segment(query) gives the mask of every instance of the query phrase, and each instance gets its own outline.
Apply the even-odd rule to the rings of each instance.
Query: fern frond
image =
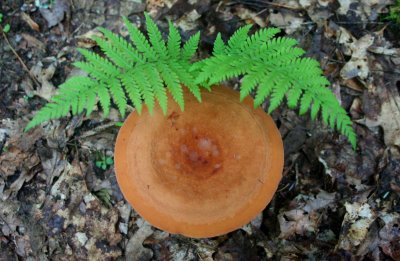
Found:
[[[123,89],[119,80],[118,79],[114,79],[111,83],[109,87],[110,92],[114,101],[117,106],[120,113],[122,117],[125,117],[125,115],[127,104],[126,97]]]
[[[235,51],[241,47],[245,42],[248,37],[248,33],[252,26],[253,25],[246,25],[236,30],[232,37],[228,40],[228,51],[233,52],[231,51]]]
[[[117,66],[126,70],[128,70],[133,67],[133,62],[128,59],[125,56],[124,52],[122,52],[113,45],[110,43],[98,37],[95,37],[96,41],[98,45],[101,49],[113,63]],[[118,73],[120,72],[119,70]]]
[[[308,111],[314,121],[320,113],[322,122],[339,131],[348,138],[354,148],[356,143],[356,135],[352,127],[352,122],[346,112],[340,105],[335,96],[328,88],[330,83],[323,75],[319,64],[316,60],[302,57],[305,51],[296,47],[297,40],[285,37],[275,37],[281,30],[274,28],[264,28],[249,36],[250,25],[239,28],[228,40],[225,45],[220,33],[216,37],[211,57],[195,62],[191,61],[197,50],[200,38],[199,32],[192,36],[181,46],[181,37],[172,22],[168,22],[169,32],[167,43],[156,24],[146,12],[145,17],[148,38],[125,17],[123,18],[130,36],[131,42],[104,28],[99,29],[105,37],[95,39],[102,51],[101,55],[82,49],[78,49],[85,58],[86,62],[77,62],[73,64],[88,73],[88,77],[73,77],[60,86],[57,95],[36,114],[27,126],[26,130],[46,121],[66,116],[79,114],[85,110],[88,117],[98,101],[106,117],[109,113],[112,99],[122,116],[125,116],[127,106],[130,101],[141,114],[143,101],[151,114],[157,102],[165,115],[167,111],[168,101],[167,90],[183,111],[184,107],[183,87],[187,89],[201,102],[201,87],[208,88],[213,85],[237,77],[242,77],[240,93],[241,100],[253,93],[255,94],[254,107],[260,106],[267,98],[270,104],[268,109],[270,113],[282,103],[285,97],[289,108],[299,107],[300,116]]]
[[[167,112],[167,106],[168,98],[166,93],[166,89],[164,87],[163,81],[161,77],[160,78],[160,73],[154,68],[150,66],[144,66],[143,71],[144,74],[147,75],[150,83],[153,87],[154,91],[154,95],[158,102],[164,114],[168,113]]]
[[[159,56],[164,57],[166,56],[167,52],[166,46],[161,34],[157,26],[153,20],[151,18],[149,14],[145,13],[146,24],[149,38],[150,42],[152,46]]]
[[[90,64],[98,73],[103,73],[109,76],[114,77],[118,76],[120,72],[117,67],[116,67],[108,60],[104,58],[99,56],[99,55],[82,48],[78,48],[78,50],[87,60],[89,65]]]
[[[126,40],[120,36],[115,34],[112,32],[104,28],[100,27],[98,30],[103,33],[106,38],[110,41],[111,45],[119,51],[121,55],[127,59],[131,62],[143,62],[143,58],[135,48]]]
[[[105,117],[107,117],[109,113],[110,109],[111,101],[110,102],[111,98],[108,90],[105,85],[100,84],[98,87],[97,92],[98,90],[98,95],[100,103],[101,107],[102,106]]]
[[[176,27],[175,28],[171,21],[168,21],[169,25],[169,33],[167,46],[168,50],[168,52],[171,58],[178,59],[180,55],[181,36],[180,35]]]
[[[171,94],[173,98],[178,104],[179,105],[181,110],[185,109],[184,108],[184,102],[182,86],[180,84],[179,79],[175,72],[170,69],[166,64],[160,63],[157,68],[159,71],[163,79],[166,84],[168,90]]]
[[[213,50],[213,55],[215,56],[225,54],[226,50],[226,47],[224,41],[223,41],[220,33],[218,33],[216,39],[214,43]]]
[[[123,17],[124,22],[126,26],[132,41],[138,51],[143,54],[143,55],[146,59],[153,60],[157,58],[157,54],[155,50],[153,49],[143,33],[126,18],[128,17]]]
[[[120,79],[127,93],[129,98],[132,102],[139,114],[141,114],[142,110],[142,96],[141,91],[137,84],[132,76],[132,72],[120,76]]]
[[[261,81],[258,88],[257,87],[257,92],[254,101],[254,106],[256,107],[260,106],[271,93],[272,93],[274,86],[276,86],[276,77],[270,76],[272,77],[265,78]],[[246,91],[242,94],[246,96],[247,96],[247,91]]]
[[[198,31],[196,34],[191,36],[186,43],[185,43],[181,52],[181,56],[184,61],[189,61],[193,56],[196,52],[200,38],[200,34]]]
[[[152,85],[149,84],[149,80],[146,76],[142,68],[138,68],[132,76],[133,79],[137,86],[138,86],[144,100],[144,102],[147,106],[148,109],[150,113],[152,113],[154,108],[155,103],[154,92]]]
[[[201,101],[201,92],[199,87],[196,83],[194,78],[190,73],[185,70],[183,65],[182,65],[178,63],[172,62],[168,64],[169,68],[176,74],[179,80],[179,82],[183,83],[195,97],[200,103]]]
[[[214,47],[213,56],[193,65],[192,70],[199,73],[195,82],[206,86],[236,77],[242,76],[240,95],[241,100],[255,91],[254,106],[260,106],[266,98],[270,98],[270,105],[268,109],[269,114],[280,105],[286,97],[289,108],[294,108],[300,104],[299,114],[303,114],[310,109],[312,119],[315,119],[320,111],[324,123],[340,131],[354,145],[356,141],[350,118],[327,87],[329,83],[326,78],[322,76],[322,71],[319,64],[316,60],[308,58],[301,58],[305,51],[295,47],[298,41],[285,37],[272,38],[280,31],[276,29],[263,29],[250,36],[247,35],[248,27],[240,28],[229,40],[227,49],[220,37],[217,38],[218,48]]]
[[[274,86],[273,91],[271,95],[270,104],[268,109],[268,113],[272,113],[282,102],[285,95],[287,93],[291,86],[291,82],[286,78],[280,78],[276,85]]]
[[[76,76],[68,80],[60,86],[58,94],[52,97],[49,103],[48,103],[40,110],[39,110],[25,128],[25,132],[26,131],[42,123],[53,119],[57,119],[68,115],[72,108],[73,114],[81,113],[83,109],[81,108],[85,107],[84,102],[84,98],[89,99],[89,95],[92,90],[97,87],[97,82],[90,79],[90,78],[82,76]]]

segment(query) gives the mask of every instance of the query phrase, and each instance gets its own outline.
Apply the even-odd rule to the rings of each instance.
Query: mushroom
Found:
[[[239,102],[239,93],[225,86],[216,86],[212,92],[202,92],[203,101],[200,103],[190,94],[185,95],[185,111],[181,112],[177,104],[170,98],[167,116],[163,114],[160,108],[156,108],[151,116],[145,109],[140,116],[135,112],[131,113],[120,130],[117,138],[115,150],[115,167],[118,183],[126,199],[140,215],[152,225],[168,232],[196,238],[212,237],[230,232],[241,227],[249,222],[261,212],[271,200],[281,179],[283,164],[283,146],[280,134],[271,117],[259,108],[254,110],[252,98],[246,98],[243,102]]]

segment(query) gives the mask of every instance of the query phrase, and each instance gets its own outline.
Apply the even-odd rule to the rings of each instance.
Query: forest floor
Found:
[[[393,0],[292,0],[288,1],[240,0],[213,1],[209,0],[151,0],[147,2],[140,0],[48,0],[1,0],[0,11],[3,15],[2,29],[9,23],[11,30],[0,34],[0,260],[298,260],[400,260],[400,24],[387,19]],[[77,51],[77,47],[96,49],[92,36],[100,34],[95,27],[102,26],[119,33],[124,32],[121,14],[143,27],[143,11],[149,12],[163,32],[167,32],[168,19],[174,22],[185,39],[196,31],[201,30],[200,52],[208,54],[218,31],[226,40],[239,26],[253,23],[255,28],[273,26],[282,28],[281,35],[297,39],[307,55],[318,60],[338,99],[351,116],[358,139],[358,148],[354,152],[346,139],[327,127],[282,106],[272,114],[284,140],[285,164],[282,180],[273,200],[257,218],[243,228],[223,236],[207,239],[192,239],[160,231],[142,220],[124,199],[117,185],[112,161],[114,145],[119,122],[124,121],[114,109],[105,120],[98,111],[89,117],[77,116],[54,121],[25,133],[23,129],[34,114],[69,76],[78,74],[72,63],[82,58]]]

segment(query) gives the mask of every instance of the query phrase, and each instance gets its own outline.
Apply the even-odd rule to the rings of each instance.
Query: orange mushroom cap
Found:
[[[211,237],[227,233],[239,228],[249,222],[261,212],[271,200],[281,179],[284,160],[282,138],[271,117],[259,108],[254,110],[252,98],[246,98],[243,102],[239,102],[239,93],[223,86],[216,86],[212,92],[203,91],[202,96],[203,100],[200,104],[192,95],[185,94],[185,111],[181,112],[177,104],[170,99],[167,117],[162,114],[161,108],[156,108],[151,116],[146,109],[139,115],[135,112],[131,113],[120,130],[117,138],[115,150],[115,167],[118,183],[126,199],[143,218],[156,227],[169,232],[197,238]]]

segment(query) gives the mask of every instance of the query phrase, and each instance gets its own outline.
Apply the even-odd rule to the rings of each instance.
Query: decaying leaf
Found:
[[[340,249],[354,252],[361,243],[366,239],[370,227],[377,217],[375,212],[368,203],[361,203],[357,202],[351,203],[346,202],[345,205],[346,210],[346,214],[343,221],[341,234],[338,245]]]
[[[143,241],[148,237],[153,234],[153,230],[151,226],[145,221],[142,219],[138,219],[137,222],[136,222],[139,228],[133,235],[129,240],[127,245],[125,254],[126,258],[126,260],[150,260],[153,255],[153,253],[150,249],[143,247]]]
[[[346,80],[356,77],[360,77],[362,79],[366,79],[369,75],[369,70],[367,54],[367,50],[373,43],[374,39],[372,35],[366,35],[356,41],[350,44],[350,48],[352,52],[352,57],[349,62],[345,64],[340,73],[341,77]]]
[[[55,86],[52,84],[50,80],[52,79],[56,69],[56,63],[52,63],[51,65],[46,68],[43,68],[43,64],[42,63],[38,63],[38,64],[33,67],[32,67],[31,71],[36,77],[41,84],[41,88],[35,92],[35,94],[49,101],[50,99],[56,92]]]
[[[383,127],[385,144],[388,146],[400,146],[400,95],[394,90],[392,91],[388,90],[386,97],[382,104],[380,113],[376,119],[366,118],[357,122],[362,123],[371,128],[379,126]]]
[[[48,25],[48,27],[52,27],[56,25],[61,22],[64,18],[65,14],[69,12],[69,1],[63,0],[55,0],[53,4],[47,8],[40,8],[40,11],[42,15],[46,20]]]
[[[301,28],[304,22],[304,18],[298,17],[294,12],[290,12],[285,10],[282,11],[277,13],[271,13],[269,18],[272,25],[276,26],[277,27],[283,28],[287,34],[291,34],[295,32],[300,28]]]
[[[384,213],[379,218],[384,222],[384,226],[382,228],[379,232],[379,236],[380,240],[379,245],[382,249],[384,253],[393,258],[393,260],[400,260],[400,213]]]
[[[81,35],[77,36],[76,35],[77,43],[78,47],[89,49],[95,46],[97,46],[97,44],[95,40],[96,37],[104,38],[103,34],[96,29],[93,29]]]
[[[278,217],[281,232],[280,234],[280,238],[288,238],[296,234],[303,235],[307,233],[312,233],[318,231],[318,226],[321,220],[322,211],[327,209],[334,202],[335,198],[335,193],[328,193],[324,191],[320,191],[316,196],[312,196],[300,195],[296,197],[292,203],[295,207],[292,209],[279,214]]]

